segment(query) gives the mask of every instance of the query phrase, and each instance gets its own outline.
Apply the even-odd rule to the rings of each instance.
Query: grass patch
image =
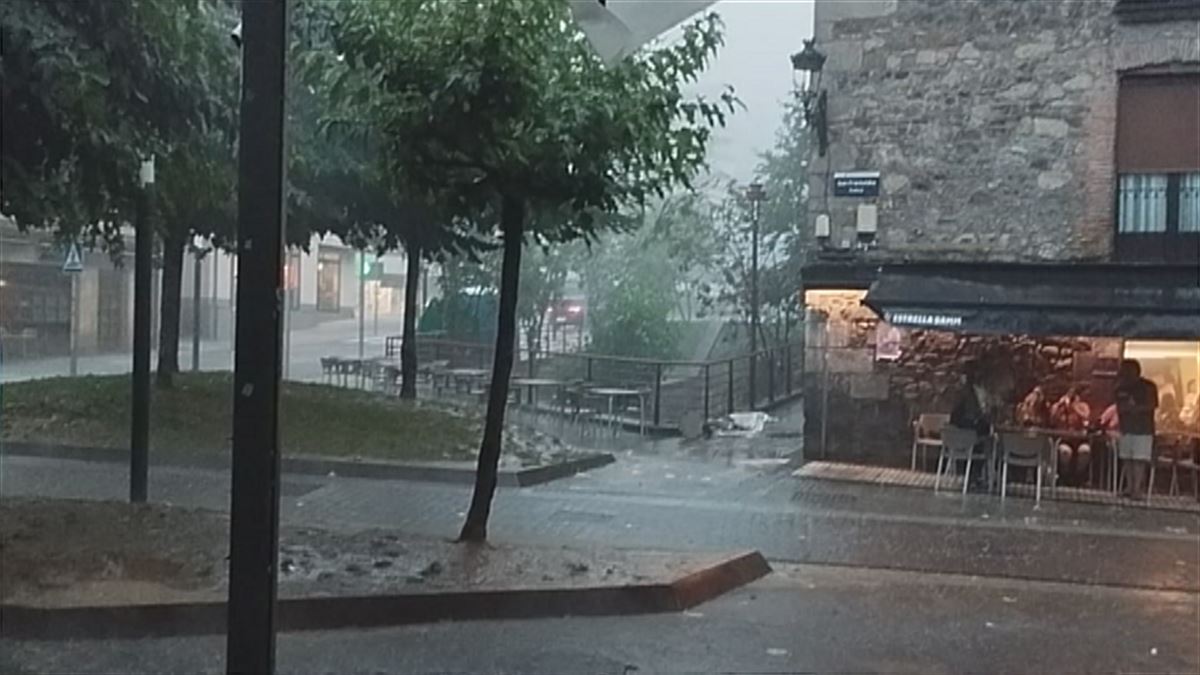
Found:
[[[472,459],[479,443],[481,420],[476,416],[379,397],[368,392],[322,385],[284,382],[281,400],[282,451],[287,455],[313,455],[419,461]],[[2,436],[9,441],[107,448],[127,448],[129,443],[131,384],[128,376],[86,376],[51,378],[3,385]],[[228,453],[230,446],[233,383],[229,373],[178,374],[173,390],[153,389],[151,413],[151,451],[177,454]]]

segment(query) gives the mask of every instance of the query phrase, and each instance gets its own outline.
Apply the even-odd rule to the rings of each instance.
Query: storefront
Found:
[[[1036,384],[1052,398],[1061,395],[1070,385],[1083,385],[1093,410],[1102,410],[1111,400],[1117,365],[1122,358],[1139,359],[1147,377],[1158,383],[1163,426],[1196,428],[1197,391],[1200,380],[1200,271],[1183,266],[1084,265],[1000,265],[928,264],[887,266],[858,272],[841,285],[817,282],[806,289],[807,343],[805,458],[900,466],[908,465],[912,420],[922,413],[949,413],[960,386],[965,362],[982,363],[991,387],[1009,410]],[[869,273],[875,281],[863,283]]]

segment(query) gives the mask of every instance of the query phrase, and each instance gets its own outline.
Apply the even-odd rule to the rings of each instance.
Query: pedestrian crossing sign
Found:
[[[66,273],[80,273],[83,269],[82,256],[79,248],[77,244],[73,243],[68,248],[62,268],[62,271]]]

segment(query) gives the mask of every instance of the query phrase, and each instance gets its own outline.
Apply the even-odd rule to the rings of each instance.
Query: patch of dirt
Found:
[[[146,583],[169,590],[192,591],[218,587],[225,574],[224,564],[227,548],[228,518],[222,514],[154,504],[133,505],[117,502],[8,498],[0,502],[0,600],[60,594],[90,583],[122,582],[137,588]]]
[[[41,606],[128,604],[224,600],[227,587],[228,520],[225,514],[160,505],[130,505],[125,503],[34,499],[5,499],[0,508],[0,601]],[[595,549],[533,548],[412,538],[392,531],[375,530],[346,534],[310,528],[283,528],[279,556],[279,597],[429,593],[459,590],[595,587],[669,581],[714,562],[722,556]]]

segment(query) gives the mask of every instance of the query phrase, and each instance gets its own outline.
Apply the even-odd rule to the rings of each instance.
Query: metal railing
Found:
[[[677,429],[691,412],[704,421],[734,412],[760,409],[799,394],[804,370],[804,350],[802,342],[795,342],[762,349],[752,354],[748,353],[706,361],[645,359],[578,352],[542,351],[531,361],[527,349],[518,349],[513,377],[533,376],[598,387],[616,387],[639,390],[645,395],[647,418],[655,428]],[[417,349],[419,363],[446,362],[448,368],[491,368],[495,346],[418,336]],[[399,355],[400,339],[394,335],[385,340],[385,355]],[[750,377],[752,367],[756,377]]]

